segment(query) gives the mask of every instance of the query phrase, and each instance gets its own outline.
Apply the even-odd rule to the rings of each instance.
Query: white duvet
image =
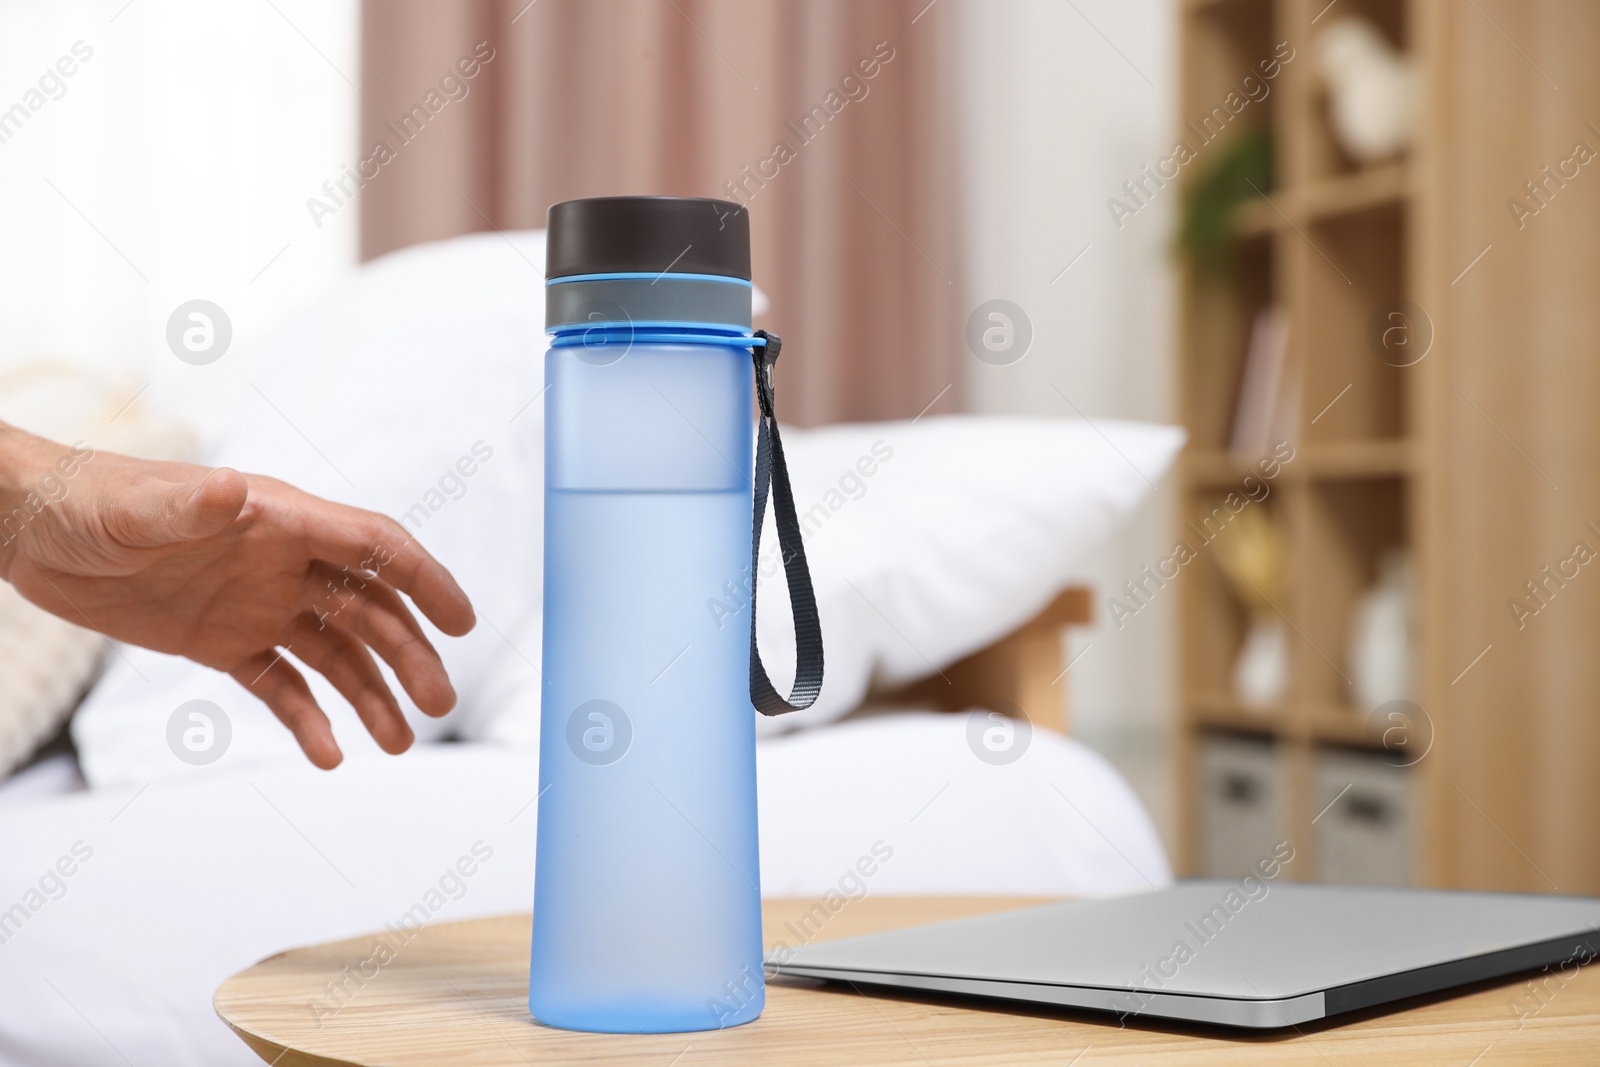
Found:
[[[402,757],[356,756],[334,773],[319,772],[297,760],[203,780],[0,802],[0,1065],[209,1065],[259,1062],[211,1011],[211,993],[230,974],[286,947],[355,935],[424,916],[433,923],[529,909],[532,902],[537,754],[475,745],[425,745]],[[1088,748],[1057,735],[1037,731],[1020,761],[995,767],[973,756],[963,715],[895,714],[764,741],[758,746],[762,890],[768,896],[947,893],[1045,896],[1126,892],[1170,881],[1169,866],[1149,819],[1122,777]],[[893,851],[868,881],[844,877],[874,847]]]

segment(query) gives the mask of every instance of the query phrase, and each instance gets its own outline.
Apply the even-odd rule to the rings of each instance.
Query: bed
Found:
[[[228,974],[285,948],[390,927],[525,911],[532,901],[537,753],[498,745],[435,742],[397,759],[363,754],[330,775],[291,759],[201,781],[94,790],[83,788],[63,754],[14,777],[0,800],[0,954],[0,1064],[251,1064],[255,1058],[210,1011],[210,993]],[[1127,783],[1096,754],[1040,722],[1020,760],[1003,770],[973,757],[968,720],[989,710],[938,711],[898,705],[918,699],[914,690],[876,694],[873,706],[830,726],[764,739],[758,745],[762,894],[775,897],[923,893],[1043,896],[1127,891],[1168,882],[1171,872],[1153,828]],[[1060,676],[1059,627],[1061,605],[947,672],[954,691],[980,677],[1002,680],[1012,695]],[[865,883],[853,875],[858,859],[876,849],[891,855]],[[947,705],[966,703],[952,690]]]
[[[296,946],[407,924],[523,911],[531,907],[537,793],[538,409],[526,410],[534,386],[506,387],[539,344],[537,301],[529,299],[528,259],[541,257],[542,234],[500,234],[405,251],[366,266],[352,284],[308,312],[236,368],[244,404],[195,427],[210,460],[284,476],[310,489],[400,516],[481,432],[499,457],[429,515],[421,537],[457,573],[485,622],[472,637],[441,647],[463,705],[443,724],[414,716],[420,744],[395,759],[369,745],[349,710],[319,691],[348,760],[335,773],[311,769],[270,716],[231,689],[231,681],[184,663],[131,648],[100,651],[103,673],[70,721],[76,751],[49,755],[0,783],[0,1064],[209,1064],[256,1062],[210,1010],[210,993],[224,977],[265,956]],[[1062,627],[1089,621],[1089,593],[1076,580],[1086,554],[1116,531],[1170,462],[1182,437],[1166,428],[1075,420],[945,418],[785,432],[798,499],[823,501],[874,443],[892,441],[895,456],[859,493],[849,489],[808,545],[822,606],[831,677],[818,708],[763,722],[757,748],[764,896],[1117,893],[1170,881],[1159,837],[1128,783],[1097,754],[1067,736]],[[212,765],[174,760],[165,731],[176,704],[211,698],[228,707],[232,747]],[[783,688],[792,636],[760,619],[763,653]],[[859,857],[887,848],[893,856],[864,884],[854,873]],[[366,408],[348,411],[326,398],[363,394]],[[328,388],[296,394],[313,366]],[[774,620],[784,613],[780,584],[771,597]]]

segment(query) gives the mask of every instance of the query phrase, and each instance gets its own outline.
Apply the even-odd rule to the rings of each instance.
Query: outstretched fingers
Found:
[[[441,658],[398,593],[380,578],[365,578],[354,571],[318,564],[311,570],[315,592],[312,610],[321,626],[340,631],[373,650],[391,667],[403,688],[420,710],[431,716],[442,716],[455,706],[456,696]]]
[[[347,514],[341,522],[315,524],[310,532],[312,553],[337,567],[346,566],[378,578],[404,593],[431,622],[449,636],[462,636],[471,630],[476,620],[470,601],[447,569],[431,556],[402,525],[384,516],[345,508]]]
[[[324,676],[354,709],[380,748],[392,755],[408,750],[414,739],[414,735],[377,665],[364,645],[341,630],[323,625],[308,615],[297,621],[291,630],[294,653],[298,659]]]
[[[270,649],[250,657],[230,673],[231,677],[264,702],[291,732],[310,761],[320,769],[331,770],[342,761],[342,754],[335,740],[327,717],[316,703],[303,676],[277,649]]]

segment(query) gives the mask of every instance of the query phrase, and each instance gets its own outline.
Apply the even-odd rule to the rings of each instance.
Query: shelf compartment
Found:
[[[1393,353],[1374,340],[1374,322],[1380,337],[1398,302],[1406,296],[1408,213],[1405,203],[1392,203],[1326,219],[1305,228],[1307,277],[1298,343],[1305,356],[1302,403],[1304,439],[1309,443],[1403,438],[1408,432],[1410,383],[1416,372],[1413,366],[1397,366]],[[1430,327],[1413,321],[1405,311],[1400,321],[1419,345]]]
[[[1252,624],[1251,607],[1236,592],[1224,572],[1215,542],[1228,538],[1236,513],[1226,504],[1230,492],[1239,494],[1234,505],[1247,501],[1237,514],[1249,509],[1262,509],[1282,523],[1281,494],[1273,489],[1258,500],[1250,500],[1242,489],[1226,487],[1193,486],[1181,504],[1184,523],[1177,535],[1196,554],[1184,567],[1183,619],[1189,638],[1184,644],[1185,692],[1205,698],[1197,705],[1216,710],[1239,705],[1232,695],[1234,670]],[[1286,588],[1275,597],[1278,609],[1288,611],[1292,602],[1292,574],[1286,574]],[[1266,716],[1252,728],[1259,729],[1272,718]]]
[[[1236,255],[1236,274],[1229,284],[1210,279],[1191,277],[1186,284],[1185,311],[1188,326],[1183,347],[1185,411],[1191,447],[1203,451],[1223,449],[1230,441],[1246,355],[1256,315],[1276,298],[1276,258],[1272,240],[1266,237],[1241,241]]]
[[[1397,477],[1375,477],[1312,483],[1307,492],[1296,589],[1302,610],[1297,618],[1305,639],[1294,649],[1299,696],[1314,708],[1345,708],[1356,701],[1351,658],[1353,620],[1360,597],[1377,582],[1383,557],[1392,550],[1410,544],[1409,480]],[[1317,715],[1313,720],[1331,732],[1337,729],[1341,740],[1360,741],[1363,731],[1336,728],[1333,716]]]
[[[1347,153],[1334,133],[1326,90],[1318,72],[1310,71],[1313,87],[1309,119],[1297,133],[1304,141],[1303,150],[1308,180],[1313,182],[1335,176],[1357,174],[1364,166]],[[1409,4],[1395,3],[1391,0],[1343,0],[1332,11],[1324,10],[1325,16],[1315,25],[1305,25],[1295,39],[1306,41],[1300,52],[1309,67],[1315,64],[1316,34],[1339,17],[1359,16],[1375,24],[1391,45],[1410,52]],[[1304,10],[1309,20],[1318,4]]]
[[[1264,79],[1260,64],[1274,59],[1274,46],[1283,39],[1276,24],[1273,0],[1193,0],[1188,4],[1190,45],[1185,70],[1184,99],[1197,104],[1194,114],[1179,114],[1180,128],[1189,120],[1198,123],[1211,107],[1221,107],[1230,92],[1246,95],[1241,87],[1245,76],[1250,74],[1270,87],[1264,99],[1249,101],[1228,124],[1228,128],[1271,128],[1279,85],[1277,79]]]

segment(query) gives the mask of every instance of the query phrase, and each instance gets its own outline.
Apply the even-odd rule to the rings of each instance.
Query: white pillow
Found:
[[[772,733],[840,718],[859,704],[873,681],[895,686],[928,675],[1006,635],[1033,617],[1066,586],[1085,579],[1093,551],[1118,531],[1171,465],[1185,438],[1180,428],[1128,421],[947,415],[914,420],[785,431],[784,440],[822,620],[827,668],[822,696],[810,710],[758,720],[758,732]],[[758,636],[764,662],[777,688],[786,693],[793,676],[794,641],[773,526],[770,519],[763,533]]]

